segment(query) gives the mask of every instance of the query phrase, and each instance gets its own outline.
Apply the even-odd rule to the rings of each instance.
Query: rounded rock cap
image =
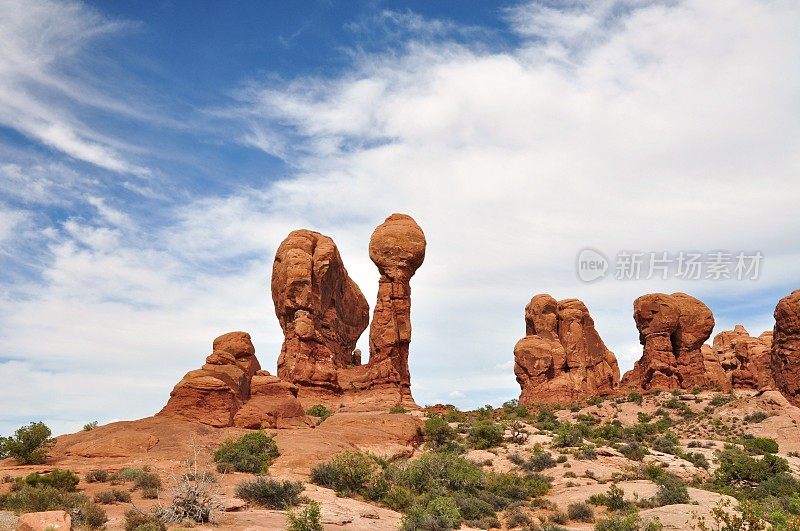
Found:
[[[407,279],[411,277],[422,263],[425,257],[426,241],[423,231],[417,224],[412,217],[405,214],[394,213],[375,229],[370,239],[369,248],[369,256],[379,269],[381,273],[392,279]]]
[[[255,349],[251,340],[251,336],[246,332],[236,331],[224,334],[216,338],[213,342],[213,350],[226,352],[233,355],[237,359],[255,355]]]

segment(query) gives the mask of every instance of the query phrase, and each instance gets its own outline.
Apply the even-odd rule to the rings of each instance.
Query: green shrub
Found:
[[[111,504],[115,502],[114,494],[110,491],[102,491],[95,494],[94,499],[95,503],[107,504]]]
[[[682,455],[683,458],[690,462],[695,466],[699,468],[707,469],[711,466],[704,454],[697,452],[690,452]]]
[[[615,483],[611,485],[606,493],[592,495],[589,499],[589,503],[596,505],[602,505],[613,511],[625,511],[635,507],[631,502],[624,499],[624,491],[618,487],[619,486]]]
[[[0,458],[11,457],[15,459],[21,464],[42,464],[46,461],[50,447],[56,442],[51,437],[51,431],[43,422],[32,422],[27,426],[23,426],[16,430],[13,437],[0,437]]]
[[[159,518],[152,514],[145,513],[138,509],[132,508],[125,512],[125,518],[124,527],[126,531],[167,531],[167,527]]]
[[[419,459],[409,462],[399,474],[398,483],[406,486],[419,494],[441,490],[474,490],[482,487],[485,478],[485,474],[478,465],[454,453],[424,453]]]
[[[548,493],[552,479],[538,473],[523,477],[512,474],[490,473],[486,475],[484,487],[486,491],[498,496],[512,500],[526,500],[530,498],[541,496]]]
[[[269,509],[284,509],[296,505],[303,490],[303,484],[300,482],[288,481],[280,481],[267,477],[261,476],[239,483],[236,488],[236,496],[244,500],[249,501]]]
[[[635,513],[625,515],[613,516],[598,521],[595,527],[595,531],[660,531],[663,527],[657,518],[649,521],[645,522]]]
[[[647,448],[639,442],[634,441],[623,445],[618,449],[626,458],[637,461],[641,461],[649,452]]]
[[[390,409],[389,413],[392,414],[402,414],[407,413],[407,409],[401,406],[395,406]]]
[[[641,393],[637,392],[630,392],[627,398],[627,401],[641,405],[643,401],[643,396]]]
[[[582,522],[594,522],[594,509],[588,504],[584,502],[579,502],[568,505],[567,512],[569,519],[572,520]]]
[[[566,524],[569,520],[569,516],[565,512],[559,511],[550,514],[549,521],[555,524],[559,524],[561,525]]]
[[[519,507],[512,507],[506,511],[505,518],[506,527],[510,528],[529,527],[532,522],[529,516]]]
[[[134,489],[140,489],[144,492],[146,491],[159,490],[162,484],[160,477],[154,472],[147,470],[134,479]]]
[[[278,457],[279,453],[277,445],[272,437],[266,435],[260,431],[244,434],[239,439],[229,439],[214,452],[214,460],[217,464],[218,472],[226,473],[231,471],[257,473],[266,472],[274,459]]]
[[[676,434],[670,431],[667,431],[657,438],[655,440],[652,446],[654,450],[673,455],[678,455],[680,452],[679,440]]]
[[[578,425],[574,425],[565,423],[558,426],[555,436],[552,442],[553,447],[559,448],[566,447],[573,447],[580,446],[583,442],[583,438],[584,434],[582,428]]]
[[[23,481],[28,485],[35,487],[42,486],[50,486],[58,490],[66,492],[74,492],[79,482],[78,476],[72,472],[67,470],[54,469],[53,471],[43,474],[32,473],[25,477]]]
[[[457,436],[455,431],[446,420],[438,416],[432,416],[425,421],[423,429],[423,433],[426,439],[426,443],[431,449],[438,450],[442,450],[451,448]]]
[[[115,489],[113,488],[111,492],[116,502],[127,503],[131,503],[131,496],[129,492],[121,490]]]
[[[576,459],[583,460],[593,460],[597,459],[597,454],[594,446],[588,445],[584,445],[579,448],[574,454]]]
[[[522,466],[523,470],[530,472],[540,472],[546,469],[551,468],[556,466],[556,462],[550,453],[542,449],[541,445],[536,445],[533,450],[532,454],[527,461],[523,461]]]
[[[491,503],[472,494],[462,493],[464,492],[454,491],[453,496],[458,506],[460,512],[464,520],[476,520],[495,515],[495,508]]]
[[[91,529],[101,529],[108,520],[106,511],[92,502],[86,501],[71,510],[74,525],[81,526]]]
[[[112,504],[116,502],[129,503],[131,500],[131,494],[125,491],[113,489],[110,491],[102,491],[95,494],[94,501],[101,504]]]
[[[756,454],[766,454],[768,453],[773,454],[779,452],[779,445],[774,439],[761,437],[745,436],[740,442],[748,452]]]
[[[713,524],[709,525],[705,518],[694,515],[693,519],[696,524],[694,528],[700,531],[765,531],[770,528],[768,522],[763,518],[762,509],[753,503],[745,501],[739,504],[738,511],[732,511],[730,501],[720,499],[712,510],[711,520]],[[785,527],[786,531],[797,529],[797,524]]]
[[[101,482],[105,482],[109,480],[110,476],[109,472],[106,470],[99,469],[97,470],[92,470],[86,473],[84,477],[88,483]]]
[[[744,417],[744,421],[748,423],[759,423],[769,417],[768,413],[762,411],[758,411],[751,414],[749,414]]]
[[[112,485],[116,485],[127,482],[133,482],[133,489],[142,489],[143,492],[152,490],[155,491],[161,487],[161,482],[160,477],[147,466],[140,468],[124,468],[111,477],[110,481]]]
[[[141,490],[141,494],[144,499],[158,499],[159,489],[154,487],[148,487]]]
[[[754,458],[745,452],[736,448],[729,448],[719,453],[717,458],[719,466],[715,472],[714,481],[718,486],[725,487],[731,486],[736,487],[753,487],[779,474],[790,472],[787,460],[768,453],[759,459]]]
[[[553,431],[559,426],[559,422],[553,410],[545,406],[542,406],[539,411],[537,417],[537,428],[544,430]]]
[[[415,500],[416,496],[409,487],[401,485],[391,485],[387,492],[384,496],[382,501],[390,508],[399,512],[403,512],[409,508]]]
[[[84,431],[90,431],[98,427],[98,421],[93,421],[84,425],[83,428]]]
[[[9,493],[0,497],[0,508],[20,513],[31,512],[39,512],[56,510],[60,510],[71,507],[76,500],[69,496],[64,492],[49,486],[45,486],[33,487],[22,482]]]
[[[687,504],[690,500],[687,487],[675,476],[671,474],[664,474],[655,482],[659,485],[659,489],[655,496],[655,501],[658,506],[672,505],[677,504]]]
[[[708,403],[713,406],[721,406],[726,404],[730,402],[736,398],[734,394],[731,393],[726,395],[718,395],[712,398],[712,400]]]
[[[502,524],[499,519],[495,516],[487,516],[482,518],[474,520],[467,520],[466,524],[470,527],[479,529],[483,529],[487,530],[492,529],[498,529],[502,527]]]
[[[504,437],[504,431],[502,426],[490,420],[479,420],[470,427],[467,438],[469,446],[476,449],[486,449],[495,447],[502,444]]]
[[[450,497],[441,496],[431,499],[426,506],[416,505],[408,511],[401,522],[400,531],[415,531],[420,530],[441,531],[459,528],[461,524],[461,515],[455,501]]]
[[[311,481],[316,484],[333,489],[340,495],[352,495],[356,493],[365,493],[368,486],[377,479],[381,468],[376,458],[368,454],[357,452],[344,452],[334,457],[331,461],[316,465],[311,472]]]
[[[323,531],[323,527],[321,521],[321,517],[320,504],[312,499],[301,511],[288,511],[287,516],[288,522],[287,531]]]
[[[0,497],[0,508],[20,513],[62,510],[72,514],[74,526],[84,526],[90,529],[100,528],[107,520],[106,512],[89,500],[85,495],[58,489],[48,484],[40,483],[35,487],[22,481],[17,489]]]
[[[310,407],[306,412],[310,416],[317,417],[324,420],[332,416],[333,412],[325,406],[321,404],[315,404]]]

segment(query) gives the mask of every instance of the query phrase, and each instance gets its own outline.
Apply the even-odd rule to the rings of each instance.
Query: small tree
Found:
[[[56,442],[51,437],[51,431],[43,422],[32,422],[27,426],[23,426],[16,430],[13,437],[0,438],[0,458],[7,457],[13,457],[21,464],[43,464],[46,460],[49,448]]]
[[[321,521],[321,517],[320,504],[312,499],[303,510],[297,511],[289,511],[287,514],[288,522],[287,531],[323,531],[323,527]]]

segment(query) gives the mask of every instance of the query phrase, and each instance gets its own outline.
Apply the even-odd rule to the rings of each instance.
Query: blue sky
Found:
[[[524,332],[523,307],[536,292],[586,301],[601,335],[627,370],[641,353],[630,304],[640,293],[685,291],[703,299],[715,312],[718,332],[741,322],[754,334],[771,328],[775,301],[797,287],[800,232],[796,211],[800,164],[800,45],[795,36],[800,10],[795,2],[748,0],[549,2],[64,2],[0,0],[0,343],[0,434],[33,420],[44,420],[58,432],[73,431],[89,421],[142,417],[157,412],[182,374],[200,365],[216,336],[232,329],[251,332],[263,367],[274,371],[282,337],[269,298],[269,276],[275,248],[290,230],[306,226],[335,238],[350,273],[372,303],[377,289],[378,272],[367,256],[369,234],[390,212],[407,212],[416,218],[430,241],[426,261],[413,280],[412,387],[419,403],[451,402],[465,408],[504,401],[519,394],[513,374],[513,346]],[[765,260],[756,280],[577,280],[574,256],[587,245],[613,258],[617,252],[762,251]]]

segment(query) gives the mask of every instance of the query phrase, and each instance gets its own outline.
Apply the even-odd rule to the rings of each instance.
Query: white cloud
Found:
[[[356,56],[352,68],[335,78],[294,80],[287,84],[250,85],[229,115],[241,126],[234,138],[285,158],[294,172],[285,179],[259,190],[241,188],[225,196],[189,200],[171,212],[171,224],[152,229],[100,193],[84,194],[95,208],[88,219],[75,218],[49,231],[49,261],[40,266],[43,281],[15,286],[26,295],[0,298],[0,352],[16,362],[0,362],[0,379],[16,382],[0,401],[29,402],[65,428],[79,429],[100,402],[107,418],[153,414],[183,373],[200,365],[214,336],[236,328],[251,331],[263,366],[273,371],[282,338],[268,294],[273,251],[289,230],[306,226],[334,237],[350,273],[373,305],[378,275],[366,252],[371,231],[392,211],[408,212],[417,219],[429,239],[426,260],[413,280],[412,388],[420,404],[456,400],[461,408],[501,402],[518,395],[512,369],[513,346],[524,332],[523,308],[534,293],[547,292],[558,298],[579,297],[587,303],[600,333],[626,369],[639,357],[631,303],[642,292],[683,290],[710,301],[721,331],[747,315],[745,324],[754,334],[771,325],[770,312],[778,296],[797,287],[800,231],[796,217],[799,128],[800,44],[795,35],[800,9],[794,2],[700,1],[665,4],[638,3],[559,11],[525,8],[508,13],[522,45],[501,52],[424,38],[392,53]],[[575,252],[589,244],[612,256],[617,250],[761,250],[766,255],[763,277],[757,282],[602,281],[583,285],[574,276]],[[116,403],[109,388],[134,388],[142,399]],[[67,371],[62,385],[54,385],[51,371]],[[15,427],[16,418],[0,424],[0,433]],[[0,211],[0,236],[6,223]]]
[[[798,193],[798,102],[800,45],[794,35],[800,11],[792,2],[702,1],[669,3],[639,2],[578,3],[566,10],[526,4],[507,14],[523,41],[519,48],[497,52],[450,42],[411,41],[402,52],[359,56],[352,69],[335,78],[296,79],[285,85],[250,86],[236,115],[252,130],[284,139],[280,153],[301,172],[272,189],[274,216],[305,218],[307,224],[331,234],[341,246],[362,250],[347,265],[360,276],[371,269],[363,254],[370,228],[387,212],[404,211],[414,215],[428,235],[429,255],[414,280],[414,335],[412,363],[417,383],[431,375],[439,383],[449,374],[472,374],[509,361],[514,343],[523,332],[522,309],[533,293],[548,292],[559,298],[580,297],[587,302],[599,329],[626,369],[636,360],[637,332],[630,316],[632,299],[645,292],[683,290],[709,300],[717,313],[718,331],[749,313],[749,319],[766,327],[776,294],[792,288],[798,273],[794,198]],[[764,276],[757,282],[577,282],[574,270],[575,252],[590,244],[613,256],[618,250],[671,251],[698,249],[762,250],[766,255]]]
[[[83,4],[71,1],[62,2],[44,1],[34,3],[15,0],[3,0],[0,21],[0,41],[4,42],[0,56],[0,123],[73,158],[90,163],[110,171],[145,176],[150,174],[148,169],[126,160],[117,149],[123,144],[84,123],[74,115],[73,109],[92,108],[133,116],[137,114],[136,110],[94,88],[98,78],[89,79],[75,66],[80,64],[81,52],[91,41],[120,31],[125,24],[107,20]]]

